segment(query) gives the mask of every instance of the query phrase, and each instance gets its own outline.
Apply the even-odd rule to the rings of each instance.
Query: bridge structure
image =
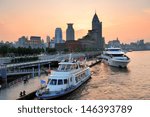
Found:
[[[15,79],[16,77],[14,76],[23,75],[31,75],[33,77],[36,75],[34,74],[38,74],[39,77],[42,74],[40,73],[47,72],[49,68],[50,69],[52,63],[56,63],[55,64],[69,57],[71,55],[69,54],[56,54],[58,55],[54,55],[50,58],[48,58],[40,60],[30,62],[18,63],[14,64],[0,65],[0,76],[1,80],[2,80],[7,83],[7,82],[10,76],[11,77]],[[78,53],[76,54],[72,54],[72,58],[80,57],[81,56],[85,56],[82,54]],[[48,67],[46,70],[44,67],[44,66]]]

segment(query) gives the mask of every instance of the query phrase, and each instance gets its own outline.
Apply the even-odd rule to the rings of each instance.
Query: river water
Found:
[[[78,89],[69,95],[65,97],[61,98],[63,99],[72,100],[98,100],[107,99],[105,100],[111,99],[115,100],[128,99],[135,99],[139,100],[144,99],[150,99],[150,51],[137,51],[133,52],[130,52],[126,54],[131,58],[131,62],[128,65],[127,69],[122,69],[108,66],[102,63],[98,64],[95,66],[91,68],[92,76],[92,78]]]
[[[120,100],[123,99],[138,99],[136,100],[145,99],[150,99],[150,51],[138,51],[134,52],[130,52],[126,54],[131,58],[131,62],[128,65],[127,69],[122,69],[108,66],[102,63],[100,63],[91,68],[92,76],[93,77],[76,90],[70,94],[64,97],[58,99],[73,100],[89,100],[116,99]],[[28,93],[32,92],[40,87],[40,79],[47,80],[47,76],[43,76],[43,74],[40,78],[38,77],[32,78],[27,84],[23,84],[23,82],[19,83],[16,85],[3,90],[0,90],[0,100],[11,99],[17,99],[19,96],[20,91],[24,90]]]

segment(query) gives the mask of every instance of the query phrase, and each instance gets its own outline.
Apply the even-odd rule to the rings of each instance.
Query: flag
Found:
[[[40,80],[41,85],[42,84],[46,84],[46,81],[44,80]]]

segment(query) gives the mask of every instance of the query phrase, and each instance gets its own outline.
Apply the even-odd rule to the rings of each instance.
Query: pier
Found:
[[[45,57],[40,57],[40,60],[35,61],[31,62],[19,63],[12,64],[8,64],[0,65],[0,77],[2,82],[6,82],[0,87],[7,87],[7,84],[14,80],[16,80],[16,77],[14,76],[29,75],[31,76],[29,77],[34,77],[37,73],[39,77],[42,73],[48,72],[47,70],[51,69],[50,68],[50,66],[55,67],[59,66],[58,65],[58,61],[59,62],[64,59],[68,57],[70,55],[68,54],[57,54],[55,55],[54,55],[46,57],[44,56]],[[75,58],[81,56],[85,56],[84,54],[80,53],[76,53],[72,55],[74,59]]]
[[[47,75],[42,75],[41,77],[37,77],[39,76],[29,79],[28,82],[24,83],[24,81],[19,82],[15,85],[13,85],[3,89],[0,89],[0,95],[3,95],[0,98],[0,100],[6,99],[17,100],[15,99],[20,100],[28,100],[35,99],[35,92],[39,89],[41,88],[40,80],[44,80],[46,81],[48,80],[47,76],[48,77]],[[97,64],[101,62],[101,60],[96,59],[92,59],[88,61],[87,62],[88,66],[91,67],[92,67]],[[25,95],[20,96],[21,91],[22,92],[25,91]]]

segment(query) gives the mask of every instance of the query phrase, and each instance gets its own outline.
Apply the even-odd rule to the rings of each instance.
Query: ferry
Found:
[[[111,66],[117,67],[121,67],[124,68],[128,66],[126,65],[130,62],[130,58],[124,54],[126,53],[124,52],[119,48],[116,48],[112,47],[110,48],[106,48],[104,52],[103,50],[103,54],[101,56],[103,62]]]
[[[42,88],[36,92],[36,95],[38,99],[52,99],[60,97],[72,92],[73,91],[76,89],[89,79],[91,76],[90,68],[86,65],[86,60],[82,61],[72,60],[68,59],[70,60],[66,60],[59,63],[59,66],[57,70],[51,72],[51,74],[48,78],[48,81],[45,87]]]

